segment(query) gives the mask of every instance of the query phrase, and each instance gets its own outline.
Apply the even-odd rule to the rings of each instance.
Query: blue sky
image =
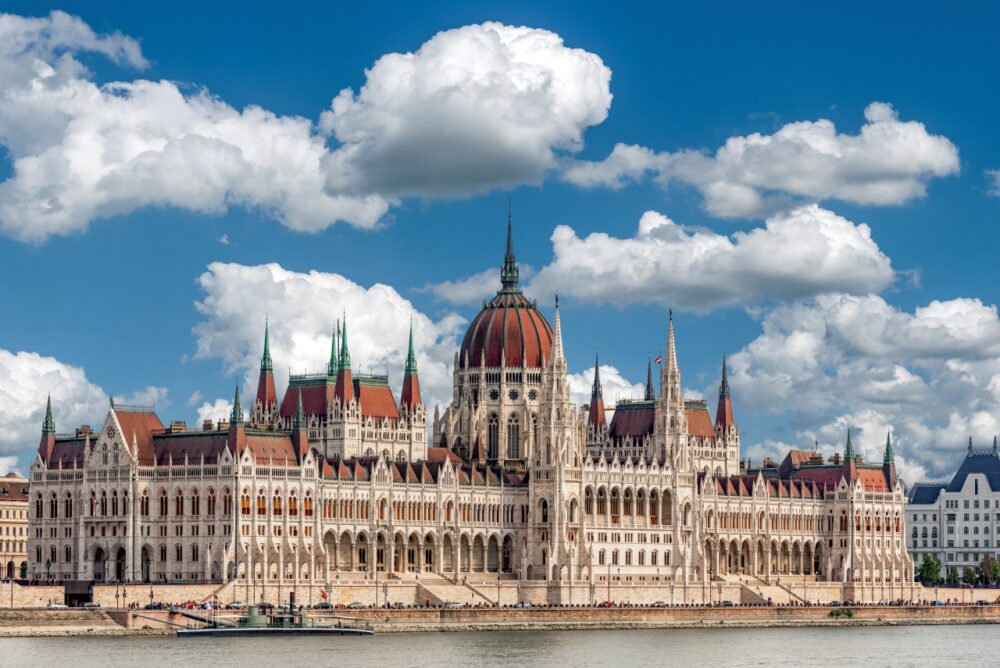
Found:
[[[450,291],[441,287],[500,267],[508,194],[512,200],[517,258],[539,276],[525,282],[547,312],[560,292],[570,367],[584,389],[598,348],[610,392],[627,394],[663,345],[667,305],[675,306],[685,389],[712,397],[723,351],[731,355],[733,387],[745,454],[755,458],[816,442],[827,452],[840,447],[847,427],[856,428],[865,456],[876,456],[891,428],[907,480],[944,475],[953,467],[969,434],[985,446],[1000,429],[1000,333],[994,263],[1000,198],[990,170],[1000,169],[997,78],[1000,50],[991,31],[1000,15],[993,7],[839,5],[837,9],[792,4],[616,7],[603,3],[450,3],[331,6],[224,3],[65,3],[59,6],[9,2],[0,28],[16,46],[0,50],[0,275],[8,289],[0,293],[0,421],[0,462],[25,468],[34,450],[46,392],[52,392],[59,430],[100,419],[107,393],[156,404],[164,420],[218,416],[237,381],[251,391],[265,312],[276,329],[275,367],[319,368],[334,320],[347,309],[354,358],[363,369],[401,371],[406,325],[414,315],[426,387],[443,400],[456,338],[494,287],[479,277]],[[449,107],[440,94],[407,94],[396,67],[372,67],[390,53],[418,53],[415,79],[433,88],[443,57],[491,75],[472,86],[449,80]],[[461,40],[486,20],[548,32],[525,51]],[[171,104],[86,85],[144,81],[177,95]],[[250,105],[285,123],[287,136],[262,149],[268,121],[239,114]],[[292,157],[308,150],[322,152],[322,185]],[[121,156],[124,138],[152,142],[146,157]],[[524,82],[523,59],[550,87],[511,89]],[[752,151],[719,155],[718,148],[754,134]],[[618,143],[635,148],[622,163],[609,159]],[[145,120],[125,133],[130,107]],[[346,88],[345,108],[331,110],[331,101]],[[566,244],[555,251],[552,239],[559,225]],[[323,198],[331,194],[348,198],[341,209]],[[360,93],[377,80],[384,95]]]

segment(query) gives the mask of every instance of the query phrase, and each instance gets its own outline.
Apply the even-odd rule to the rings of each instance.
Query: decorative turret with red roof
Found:
[[[722,374],[719,393],[716,418],[716,426],[724,429],[728,429],[735,426],[729,385],[728,380],[726,358],[724,354],[722,365]]]
[[[268,424],[277,406],[277,402],[272,360],[269,348],[269,328],[267,319],[265,319],[265,328],[264,345],[260,368],[256,402],[254,409],[255,422]]]
[[[341,345],[334,394],[335,399],[343,405],[348,405],[354,402],[355,398],[354,386],[351,374],[351,362],[348,344],[348,333],[345,313],[343,320],[343,325],[341,335]]]
[[[52,412],[51,397],[50,394],[47,400],[46,414],[43,423],[42,432],[38,451],[42,460],[46,462],[51,458],[55,445],[55,426]]]
[[[595,353],[595,365],[593,385],[588,417],[588,424],[593,433],[598,433],[606,429],[606,419],[599,370],[599,358]]]
[[[413,336],[413,326],[411,320],[409,332],[409,338],[408,351],[405,366],[402,390],[401,393],[401,403],[406,409],[411,410],[421,404],[420,388],[414,351]]]

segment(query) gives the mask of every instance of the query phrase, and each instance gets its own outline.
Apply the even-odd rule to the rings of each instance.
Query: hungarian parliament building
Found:
[[[422,400],[412,335],[398,396],[386,376],[352,373],[347,318],[335,328],[328,367],[317,374],[292,376],[282,398],[277,394],[266,326],[256,396],[248,402],[237,391],[228,421],[165,425],[152,409],[112,404],[98,432],[84,426],[67,435],[57,434],[50,403],[44,420],[37,457],[30,468],[29,576],[40,580],[150,582],[322,583],[345,577],[462,579],[479,572],[548,588],[550,602],[562,602],[566,586],[614,580],[690,586],[735,578],[808,578],[809,582],[903,588],[914,581],[903,528],[905,492],[897,477],[889,441],[882,462],[862,462],[848,436],[844,452],[828,458],[812,451],[791,451],[781,462],[741,460],[740,440],[724,362],[714,420],[705,402],[684,399],[672,317],[669,321],[657,388],[650,368],[644,394],[605,409],[597,363],[589,406],[572,402],[557,299],[551,321],[521,292],[509,225],[499,290],[471,322],[455,357],[451,405],[430,415]]]

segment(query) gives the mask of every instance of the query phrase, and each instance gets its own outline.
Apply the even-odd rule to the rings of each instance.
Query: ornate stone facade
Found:
[[[825,461],[815,453],[793,452],[782,462],[754,468],[739,458],[740,442],[725,371],[714,423],[704,403],[684,400],[672,318],[657,392],[650,371],[644,399],[620,404],[608,424],[597,376],[590,406],[572,404],[557,301],[552,326],[520,291],[509,226],[501,289],[471,324],[455,361],[453,402],[428,425],[411,344],[399,401],[384,378],[352,376],[346,326],[334,335],[330,365],[324,374],[293,377],[279,405],[266,332],[257,398],[246,421],[237,391],[230,421],[190,432],[180,422],[165,427],[151,410],[112,405],[100,431],[57,438],[51,413],[46,417],[38,456],[31,469],[31,570],[34,577],[74,580],[145,580],[323,584],[347,576],[459,580],[469,573],[492,574],[550,589],[549,600],[563,601],[564,587],[598,582],[704,584],[740,575],[766,582],[778,576],[889,588],[913,581],[903,530],[904,492],[896,477],[890,447],[883,465],[864,465],[848,443],[844,460]]]

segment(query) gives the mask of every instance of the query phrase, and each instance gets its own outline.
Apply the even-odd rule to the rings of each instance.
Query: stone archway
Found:
[[[98,547],[95,552],[94,559],[94,568],[93,572],[95,581],[105,581],[106,554],[102,548]]]

